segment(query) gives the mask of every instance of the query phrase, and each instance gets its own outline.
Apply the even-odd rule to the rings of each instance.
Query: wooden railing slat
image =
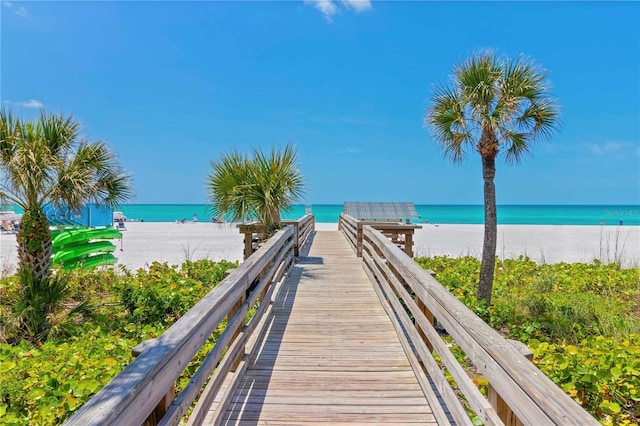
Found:
[[[365,235],[370,239],[372,247],[381,251],[383,257],[403,278],[415,294],[433,314],[500,394],[519,419],[525,424],[599,424],[596,420],[577,404],[515,349],[513,345],[492,329],[454,297],[428,273],[421,268],[373,227],[365,226]],[[417,305],[413,305],[417,313]]]
[[[397,295],[410,310],[414,316],[414,320],[422,325],[423,329],[429,336],[438,354],[472,407],[486,425],[498,425],[502,424],[496,412],[490,404],[473,383],[463,368],[457,361],[449,349],[439,336],[433,325],[429,324],[426,318],[418,308],[417,304],[396,277],[392,274],[390,269],[384,263],[380,257],[376,255],[369,258],[373,260],[380,271],[384,273],[389,278]],[[401,319],[406,317],[405,328],[421,358],[433,376],[437,376],[439,380],[434,380],[438,385],[438,389],[445,398],[457,422],[462,422],[462,418],[468,420],[467,414],[458,403],[457,396],[452,390],[447,380],[419,335],[416,327],[408,322],[409,318],[398,299],[391,301]],[[389,283],[381,282],[387,294],[391,288]]]
[[[252,256],[244,262],[163,334],[149,344],[139,356],[65,423],[71,425],[142,424],[158,402],[170,388],[203,344],[260,273],[266,269],[280,278],[292,263],[285,253],[301,242],[292,240],[294,233],[294,226],[289,226],[279,231],[256,252],[256,256]],[[194,392],[190,387],[183,397],[179,396],[170,409],[171,415],[164,421],[170,425],[177,419]],[[196,380],[207,376],[212,364],[216,364],[220,354],[214,353]],[[310,235],[306,228],[313,225],[313,218],[305,218],[305,230],[299,238]],[[285,268],[270,265],[274,261],[287,264]],[[244,309],[239,314],[242,318],[247,315]],[[270,282],[270,277],[265,282]]]
[[[445,401],[450,412],[457,424],[462,425],[473,425],[443,373],[432,356],[427,350],[426,345],[414,335],[412,341],[415,349],[420,353],[422,362],[427,368],[430,377]],[[374,288],[381,300],[386,299],[383,303],[384,310],[393,309],[395,312],[387,312],[400,337],[401,342],[408,356],[414,354],[409,346],[395,317],[397,315],[408,334],[417,333],[410,322],[399,301],[396,297],[388,297],[394,295],[391,288],[386,281],[381,281]],[[432,392],[430,383],[425,383],[419,380],[421,386],[425,395],[429,401],[436,416],[441,424],[447,424],[448,420],[442,409],[438,400],[431,397]],[[363,252],[363,260],[368,266],[365,271],[374,283],[377,278],[373,271],[374,264],[378,263],[368,254]],[[418,365],[412,364],[414,371],[420,369]],[[413,357],[409,356],[410,362]]]

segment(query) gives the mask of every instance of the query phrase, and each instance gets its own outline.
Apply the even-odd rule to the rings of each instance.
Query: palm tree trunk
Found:
[[[26,266],[30,266],[34,275],[38,280],[50,275],[52,250],[52,240],[48,220],[39,207],[33,207],[26,210],[21,220],[20,229],[17,235],[17,248],[19,263],[19,270]]]
[[[484,184],[484,214],[485,218],[484,233],[484,238],[481,267],[477,294],[478,300],[485,301],[485,306],[490,306],[491,302],[495,263],[495,259],[497,239],[497,221],[496,202],[495,185],[494,181],[495,175],[495,155],[482,155],[483,176]]]

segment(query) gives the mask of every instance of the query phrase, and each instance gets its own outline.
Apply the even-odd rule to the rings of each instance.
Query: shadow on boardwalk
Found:
[[[360,263],[343,237],[336,232],[316,232],[301,251],[301,255],[276,294],[272,314],[265,319],[266,323],[248,360],[248,368],[238,384],[222,423],[229,424],[346,422],[391,424],[395,423],[436,424],[433,415],[403,350],[396,333]]]

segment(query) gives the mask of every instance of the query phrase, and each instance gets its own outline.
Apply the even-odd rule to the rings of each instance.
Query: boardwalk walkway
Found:
[[[267,323],[227,411],[223,416],[223,424],[287,424],[322,423],[435,424],[434,417],[405,354],[392,324],[382,307],[361,263],[342,235],[337,232],[316,232],[308,255],[301,257],[284,282],[276,298],[273,315],[266,319]]]

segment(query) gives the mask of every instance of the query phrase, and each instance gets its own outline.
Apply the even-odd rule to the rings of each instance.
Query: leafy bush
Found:
[[[4,308],[1,313],[5,339],[15,339],[19,336],[33,343],[40,343],[46,340],[52,334],[70,326],[76,318],[91,317],[91,311],[90,304],[85,300],[76,301],[71,298],[71,290],[68,277],[63,274],[38,277],[28,265],[24,265],[18,272],[17,281],[13,281],[13,285],[2,286],[5,298],[3,302]]]
[[[415,259],[423,268],[434,270],[438,281],[467,306],[506,337],[522,341],[533,350],[537,366],[587,410],[605,424],[637,424],[640,414],[640,377],[638,365],[640,361],[640,269],[621,269],[615,264],[606,265],[599,262],[591,264],[578,263],[538,264],[525,257],[514,260],[497,261],[492,306],[487,307],[477,301],[475,291],[481,262],[471,257],[460,258],[434,257]]]
[[[0,344],[0,423],[21,425],[34,424],[60,424],[132,361],[131,349],[142,341],[157,337],[177,319],[222,280],[225,270],[237,264],[226,262],[198,261],[185,263],[182,268],[154,263],[149,271],[140,270],[135,273],[118,274],[113,271],[77,271],[59,272],[67,287],[66,294],[74,300],[86,299],[92,303],[94,317],[84,324],[72,323],[61,333],[51,336],[45,343],[35,344],[24,341]],[[0,324],[2,333],[11,329],[9,318],[14,309],[6,295],[17,293],[19,288],[17,276],[0,279]],[[178,389],[185,385],[205,355],[202,350],[188,366],[185,372],[178,381]],[[210,348],[219,334],[219,329],[206,344]]]
[[[184,313],[207,293],[215,285],[223,279],[225,270],[236,265],[225,261],[218,263],[208,260],[201,260],[196,262],[186,261],[179,270],[176,266],[170,266],[166,263],[153,262],[148,271],[140,270],[116,287],[117,294],[135,322],[172,324]]]
[[[609,339],[602,336],[591,337],[580,342],[579,346],[569,345],[565,343],[551,344],[534,339],[529,340],[528,344],[535,356],[534,361],[542,371],[579,403],[590,410],[592,414],[598,418],[612,420],[616,423],[640,418],[640,335],[636,334],[620,340]]]

